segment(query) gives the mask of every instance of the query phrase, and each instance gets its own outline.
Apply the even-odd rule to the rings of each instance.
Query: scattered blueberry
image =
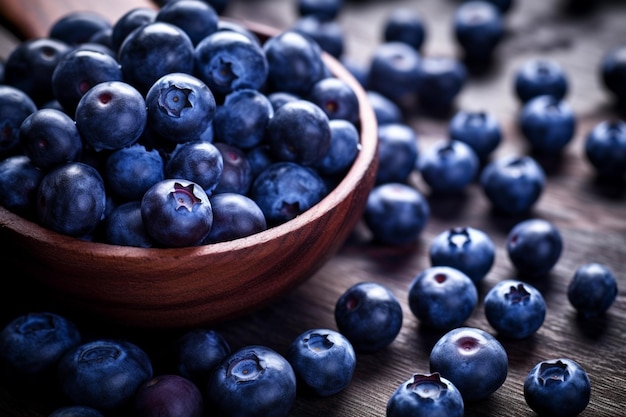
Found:
[[[562,66],[555,60],[544,58],[535,58],[525,62],[520,66],[515,74],[514,83],[515,94],[523,104],[536,97],[544,95],[552,96],[557,100],[563,100],[568,92],[569,84],[567,76]]]
[[[455,101],[465,84],[468,76],[466,67],[464,63],[454,57],[429,55],[422,58],[420,68],[420,80],[417,86],[417,92],[420,110],[425,114],[437,117],[446,117],[453,107]]]
[[[524,384],[524,397],[530,408],[542,417],[574,417],[580,414],[587,406],[590,400],[591,392],[591,386],[589,377],[584,369],[574,360],[564,358],[545,360],[536,364],[527,375]]]
[[[323,51],[338,59],[342,58],[345,48],[345,33],[340,23],[336,20],[323,20],[318,17],[311,15],[302,16],[295,21],[291,29],[297,31],[310,37],[316,41]]]
[[[212,329],[202,328],[188,329],[176,339],[173,345],[172,352],[175,371],[182,376],[190,380],[200,387],[205,387],[208,379],[211,374],[231,352],[231,348],[229,343],[221,333]]]
[[[458,7],[454,15],[453,24],[453,29],[455,37],[464,55],[464,60],[472,67],[482,67],[490,63],[497,47],[503,39],[505,32],[505,25],[502,14],[498,8],[488,1],[481,0],[463,1]]]
[[[339,332],[329,329],[310,329],[300,334],[290,345],[285,356],[293,368],[299,383],[303,384],[301,389],[319,396],[326,397],[337,393],[345,389],[351,383],[357,363],[355,351],[347,338]]]
[[[577,310],[580,316],[584,318],[594,318],[603,315],[610,307],[616,299],[618,291],[617,280],[614,274],[609,268],[602,264],[598,263],[590,263],[579,266],[569,284],[567,293],[568,299],[573,307]]]
[[[403,313],[401,305],[394,293],[384,285],[374,282],[361,282],[351,286],[340,296],[335,305],[334,314],[336,323],[340,332],[347,337],[357,352],[377,352],[392,343],[400,332],[403,320]]]
[[[563,240],[557,227],[552,223],[543,219],[534,218],[518,222],[509,232],[506,243],[506,250],[511,262],[518,272],[521,277],[525,279],[534,279],[546,276],[552,269],[559,259],[561,255],[563,247]]]
[[[618,178],[623,177],[626,172],[626,122],[619,120],[602,121],[593,126],[585,138],[584,153],[587,159],[595,171],[600,177],[607,178]]]
[[[465,190],[475,179],[479,171],[479,160],[474,151],[469,145],[459,141],[442,140],[435,143],[430,147],[421,153],[418,166],[419,171],[422,177],[433,193],[446,194],[450,194],[459,193]]]
[[[421,66],[422,58],[421,54],[409,45],[403,42],[394,41],[396,42],[384,42],[376,46],[371,58],[369,65],[368,76],[366,83],[366,89],[375,91],[381,94],[398,105],[402,107],[415,96],[421,77]]]
[[[598,72],[603,85],[615,100],[618,106],[624,106],[626,98],[626,45],[620,45],[607,50],[604,54],[599,65]]]
[[[437,372],[450,381],[461,393],[465,402],[485,399],[501,387],[507,377],[508,371],[508,357],[506,351],[500,342],[493,336],[482,329],[471,327],[459,327],[448,332],[441,337],[432,348],[430,356],[430,372]]]
[[[419,156],[418,139],[417,135],[411,126],[402,122],[396,123],[389,122],[378,126],[378,169],[376,175],[376,183],[381,184],[394,182],[403,183],[407,183],[410,175],[416,168]]]
[[[433,329],[442,330],[448,330],[462,325],[470,316],[478,304],[478,295],[474,282],[466,275],[455,268],[440,266],[427,268],[416,275],[411,282],[408,291],[408,301],[411,311],[422,324]]]
[[[297,7],[297,11],[300,16],[313,16],[323,21],[335,20],[339,15],[343,6],[343,0],[297,0],[296,3]]]
[[[484,301],[485,315],[490,325],[503,337],[514,339],[523,339],[531,336],[540,328],[544,321],[546,313],[546,304],[542,295],[536,288],[529,284],[518,280],[503,280],[494,285],[486,295]]]
[[[485,161],[502,142],[502,129],[499,122],[492,113],[483,111],[458,110],[449,121],[448,130],[450,140],[462,142],[470,146],[481,161]]]
[[[543,154],[555,154],[563,150],[572,140],[575,132],[577,118],[571,106],[567,102],[548,95],[542,95],[531,99],[525,103],[519,115],[518,121],[521,132],[530,144],[533,150]]]
[[[179,375],[173,374],[162,374],[154,377],[148,380],[138,387],[133,400],[132,408],[136,417],[157,417],[161,416],[176,417],[202,417],[204,412],[204,407],[202,394],[198,387],[191,381]]]
[[[404,122],[402,111],[398,104],[388,98],[379,92],[372,90],[365,91],[369,102],[374,111],[379,127],[389,123],[396,123],[400,124]]]
[[[464,400],[458,389],[448,380],[436,372],[431,374],[421,374],[417,373],[398,387],[389,398],[386,408],[386,417],[462,417],[464,413]]]
[[[382,33],[384,42],[393,42],[398,41],[406,43],[414,48],[415,50],[420,51],[427,36],[427,31],[426,24],[422,15],[413,8],[405,7],[396,7],[389,13],[384,22]]]

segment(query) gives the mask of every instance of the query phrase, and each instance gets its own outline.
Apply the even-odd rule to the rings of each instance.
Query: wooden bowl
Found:
[[[361,86],[338,61],[325,53],[324,59],[333,74],[347,82],[357,94],[360,102],[360,118],[361,150],[353,165],[341,183],[319,203],[291,221],[252,236],[228,242],[189,248],[147,249],[81,241],[43,228],[0,207],[0,239],[3,243],[2,257],[5,271],[11,266],[52,290],[52,296],[63,304],[125,326],[152,328],[176,328],[211,324],[240,316],[276,300],[311,276],[340,249],[361,216],[368,195],[374,183],[377,166],[377,127],[373,111]],[[277,32],[262,25],[244,23],[263,39]]]

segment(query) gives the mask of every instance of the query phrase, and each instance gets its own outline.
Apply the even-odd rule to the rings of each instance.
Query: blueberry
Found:
[[[543,219],[533,218],[517,223],[510,231],[507,237],[506,246],[507,253],[511,262],[521,276],[530,279],[540,278],[548,274],[552,269],[559,259],[562,252],[563,242],[561,235],[557,227],[552,223]]]
[[[329,150],[326,154],[315,166],[315,167],[321,175],[338,177],[346,173],[358,155],[360,148],[360,139],[359,132],[355,126],[350,121],[339,119],[329,120],[329,125],[331,133],[331,141]]]
[[[140,200],[146,191],[156,183],[165,179],[165,163],[161,154],[155,149],[149,150],[143,145],[139,143],[138,143],[116,150],[109,154],[104,165],[103,175],[108,189],[115,196],[123,201]]]
[[[483,111],[461,110],[456,112],[450,120],[448,126],[448,131],[450,140],[460,141],[470,146],[481,161],[485,161],[502,142],[502,129],[500,124],[493,113]]]
[[[314,170],[292,162],[277,162],[270,165],[256,177],[251,187],[250,196],[258,205],[264,213],[268,226],[280,224],[292,219],[304,212],[319,202],[327,193],[326,185],[319,175]]]
[[[125,81],[132,85],[144,95],[158,79],[165,75],[178,72],[192,74],[194,67],[194,47],[189,37],[181,28],[170,23],[155,21],[141,26],[134,30],[125,38],[118,51],[118,60],[122,67],[123,76]]]
[[[18,380],[29,380],[33,383],[44,378],[47,373],[54,372],[59,361],[66,352],[80,343],[82,336],[74,322],[64,316],[48,311],[26,313],[15,318],[5,325],[0,332],[0,359],[10,375]]]
[[[231,352],[231,348],[228,342],[222,334],[215,330],[206,328],[196,328],[185,331],[174,341],[172,355],[174,362],[174,368],[178,374],[190,380],[200,387],[205,387],[211,374]]]
[[[479,170],[479,160],[472,148],[463,142],[447,140],[442,140],[434,144],[421,154],[419,162],[419,170],[423,179],[434,193],[451,194],[458,193],[466,189],[474,180]]]
[[[208,1],[188,0],[171,1],[163,5],[156,15],[155,21],[170,23],[183,29],[190,39],[194,46],[206,37],[217,31],[219,17],[215,9]]]
[[[157,183],[146,192],[141,201],[141,211],[144,224],[149,235],[162,245],[169,247],[176,247],[193,246],[201,244],[210,231],[213,220],[212,209],[207,195],[200,185],[184,179],[167,179]]]
[[[271,37],[264,43],[263,48],[269,66],[267,80],[269,89],[276,91],[283,91],[303,96],[307,94],[314,84],[326,76],[326,67],[322,57],[322,48],[310,37],[294,30],[286,30],[276,35]]]
[[[59,381],[63,394],[74,403],[88,406],[105,411],[111,411],[118,410],[132,403],[135,394],[142,384],[152,378],[153,370],[150,357],[138,346],[128,341],[108,339],[94,339],[74,347],[67,351],[61,359],[57,369]]]
[[[534,158],[530,156],[509,155],[497,159],[489,163],[482,171],[479,179],[481,188],[494,209],[506,214],[521,214],[529,212],[539,199],[544,190],[546,179],[544,171]]]
[[[70,12],[55,20],[49,30],[48,37],[62,41],[71,46],[87,43],[96,32],[113,28],[111,22],[104,16],[99,13],[88,11],[77,11]]]
[[[574,135],[576,126],[576,116],[571,106],[566,101],[558,99],[552,96],[542,95],[529,100],[523,107],[519,115],[518,123],[521,131],[530,144],[533,150],[545,154],[555,154],[563,150],[568,143],[570,143]]]
[[[608,92],[616,101],[619,106],[623,106],[626,102],[626,45],[620,45],[607,50],[602,57],[598,71],[602,84]]]
[[[586,136],[584,146],[584,153],[587,160],[598,175],[603,178],[618,178],[623,177],[626,172],[626,122],[619,120],[602,121],[593,126]]]
[[[106,150],[116,150],[134,144],[139,138],[145,129],[147,118],[146,102],[142,94],[132,85],[122,81],[110,81],[97,84],[87,91],[81,98],[77,105],[75,116],[76,125],[85,143],[97,151]]]
[[[224,160],[222,154],[215,144],[206,142],[195,141],[178,144],[171,154],[165,165],[165,177],[171,179],[182,178],[193,182],[197,184],[209,195],[213,193],[221,179],[224,169]]]
[[[604,265],[599,263],[588,263],[578,267],[568,286],[567,296],[572,306],[576,309],[580,316],[586,319],[600,317],[608,310],[615,300],[618,292],[617,281],[614,274],[611,269]]]
[[[298,382],[302,384],[302,391],[310,392],[318,396],[324,397],[333,395],[345,389],[352,381],[357,361],[354,349],[349,340],[342,334],[331,329],[310,329],[297,336],[289,346],[285,356],[291,365],[296,375]]]
[[[518,280],[503,280],[494,285],[487,293],[484,300],[485,316],[492,327],[503,337],[514,339],[523,339],[531,336],[540,328],[544,321],[546,313],[546,306],[543,296],[536,288],[529,284]]]
[[[113,24],[111,36],[111,45],[114,51],[118,51],[121,45],[128,35],[134,30],[147,24],[154,22],[158,13],[157,9],[150,7],[136,7],[129,10],[117,19]]]
[[[379,126],[381,126],[390,123],[403,123],[404,120],[402,111],[398,104],[377,91],[369,90],[366,92],[369,103],[373,109]]]
[[[52,75],[58,63],[66,54],[72,50],[71,46],[60,40],[51,38],[41,37],[21,42],[13,49],[6,59],[4,66],[4,83],[8,85],[19,89],[28,95],[35,104],[39,106],[54,99],[52,84]]]
[[[234,193],[246,195],[249,191],[254,178],[252,174],[252,168],[248,160],[247,154],[241,148],[221,142],[216,142],[214,145],[219,151],[222,156],[223,164],[223,168],[221,176],[213,192],[216,193]]]
[[[591,386],[589,376],[579,363],[567,358],[560,358],[549,360],[544,360],[536,364],[527,375],[524,384],[524,397],[529,407],[540,416],[571,417],[579,415],[588,405],[591,394]]]
[[[491,238],[484,231],[471,227],[452,227],[438,234],[433,240],[430,245],[429,254],[430,261],[432,266],[448,266],[456,269],[466,274],[475,283],[480,282],[487,274],[491,269],[495,260],[495,246]]]
[[[330,120],[341,119],[349,121],[356,125],[359,121],[359,102],[355,92],[346,82],[341,79],[332,77],[326,77],[320,80],[313,85],[306,97],[310,101],[318,105],[326,114]]]
[[[14,155],[6,158],[0,161],[0,205],[13,212],[27,219],[32,220],[36,219],[36,197],[40,182],[45,174],[41,169],[34,165],[26,155]]]
[[[246,150],[261,144],[264,140],[266,129],[270,120],[274,115],[274,109],[268,97],[259,91],[251,89],[238,89],[226,95],[224,103],[217,110],[213,123],[215,140]]]
[[[147,123],[158,135],[171,142],[178,143],[194,141],[199,139],[209,126],[216,112],[216,102],[212,92],[207,85],[198,78],[190,74],[173,72],[162,76],[149,88],[145,98],[147,109]]]
[[[411,282],[408,291],[408,300],[411,311],[421,323],[428,327],[439,330],[448,330],[462,325],[469,317],[476,307],[478,302],[478,295],[474,282],[466,275],[453,267],[437,266],[425,269],[416,275]]]
[[[414,48],[415,50],[420,51],[427,36],[427,31],[426,24],[421,14],[412,8],[404,7],[396,7],[388,14],[384,21],[382,34],[384,42],[393,42],[397,41],[406,43]]]
[[[324,157],[330,148],[331,135],[328,116],[319,106],[307,100],[303,99],[287,103],[277,109],[267,125],[266,134],[266,140],[275,158],[279,160],[293,162],[308,166],[314,165]]]
[[[52,74],[52,88],[55,100],[58,100],[66,112],[73,115],[80,98],[93,86],[102,82],[111,81],[123,81],[122,69],[120,65],[114,57],[106,53],[92,50],[81,49],[77,48],[64,56],[57,64]]]
[[[310,37],[317,42],[323,51],[338,59],[342,58],[345,47],[345,34],[343,28],[337,20],[324,20],[312,15],[299,17],[290,28]]]
[[[394,42],[384,42],[376,46],[373,52],[369,65],[366,89],[375,91],[381,94],[398,105],[404,107],[406,103],[410,102],[414,97],[420,81],[422,57],[420,53],[406,43],[396,41]]]
[[[180,417],[203,417],[204,407],[202,394],[198,387],[191,381],[181,376],[173,374],[162,374],[154,377],[140,385],[135,394],[132,407],[135,416],[140,417],[155,417],[159,416]]]
[[[525,103],[533,98],[544,95],[548,95],[553,97],[557,100],[561,100],[565,98],[569,85],[568,79],[563,68],[557,61],[545,58],[534,58],[525,62],[518,68],[514,78],[514,87],[516,95],[521,102]]]
[[[507,378],[508,370],[508,356],[502,344],[493,336],[482,329],[471,327],[459,327],[448,332],[441,337],[432,348],[430,355],[430,372],[437,372],[450,381],[460,391],[465,402],[472,401],[478,401],[486,398],[499,389]]]
[[[454,14],[453,21],[453,29],[455,37],[464,54],[465,61],[471,66],[484,66],[490,62],[497,47],[503,39],[505,31],[505,26],[502,14],[498,8],[493,4],[487,1],[481,0],[474,0],[472,1],[464,1],[458,6]]]
[[[247,158],[251,166],[252,174],[254,178],[270,165],[275,162],[277,162],[272,155],[268,145],[264,143],[255,147],[254,147],[246,152]]]
[[[428,203],[419,190],[407,184],[391,182],[375,186],[369,194],[364,211],[363,218],[375,241],[389,245],[403,245],[417,242],[421,233],[429,219],[430,209]]]
[[[5,85],[0,85],[0,125],[2,128],[0,135],[0,155],[9,155],[14,154],[20,150],[19,139],[19,130],[24,119],[37,110],[37,106],[29,96],[23,91],[11,86]]]
[[[339,330],[350,342],[356,351],[370,353],[379,351],[392,343],[400,332],[403,320],[403,313],[401,305],[394,293],[384,285],[374,282],[360,282],[353,285],[343,292],[336,302],[334,310],[335,321]]]
[[[297,6],[297,11],[300,16],[313,16],[323,21],[335,20],[339,15],[343,6],[343,0],[297,0],[296,4]]]
[[[246,416],[253,417],[284,417],[288,415],[294,404],[296,395],[296,377],[293,369],[289,362],[281,355],[272,349],[264,346],[256,345],[243,347],[227,356],[211,375],[205,391],[208,406],[224,417]]]
[[[239,89],[250,89],[257,90],[264,85],[267,79],[269,70],[268,61],[264,51],[258,43],[250,37],[239,32],[221,30],[206,37],[194,48],[194,64],[195,74],[206,83],[214,94],[224,95]]]
[[[298,95],[282,91],[273,91],[266,95],[271,104],[274,111],[275,111],[285,103],[295,101],[302,98]]]
[[[513,6],[514,6],[515,2],[514,0],[487,0],[488,2],[492,4],[503,14],[505,14],[510,11]],[[472,1],[470,0],[462,0],[465,1]]]
[[[106,217],[104,230],[106,242],[110,244],[125,246],[140,247],[147,248],[155,246],[155,242],[148,234],[143,222],[141,211],[141,202],[133,200],[114,207]]]
[[[263,231],[267,229],[267,223],[264,215],[261,209],[255,201],[245,195],[239,193],[223,192],[210,196],[210,199],[213,211],[213,224],[210,233],[204,241],[208,243],[228,241],[248,236]]]
[[[47,417],[104,417],[104,415],[98,410],[92,407],[80,405],[71,405],[67,406],[63,406],[52,411]]]
[[[76,237],[83,237],[94,231],[104,217],[106,205],[106,195],[104,182],[100,174],[93,166],[80,162],[71,162],[59,166],[48,172],[42,179],[39,186],[37,198],[37,217],[40,224],[47,228],[60,233]]]
[[[82,155],[83,147],[82,139],[74,121],[70,116],[60,110],[52,109],[40,109],[28,116],[23,122],[19,132],[20,144],[25,155],[29,157],[33,164],[46,171],[65,163],[78,161]]]
[[[417,373],[398,387],[389,398],[386,408],[386,417],[462,417],[464,413],[464,402],[461,393],[450,381],[435,372],[431,374],[423,374]]]
[[[410,175],[416,168],[419,156],[418,139],[417,135],[411,126],[403,122],[392,123],[394,122],[378,125],[378,169],[376,175],[376,183],[380,184],[396,182],[399,183],[407,183]]]
[[[431,56],[422,57],[420,68],[420,79],[417,90],[420,109],[425,113],[437,117],[446,116],[453,106],[455,100],[464,87],[468,76],[466,66],[459,60],[455,58],[447,56]]]

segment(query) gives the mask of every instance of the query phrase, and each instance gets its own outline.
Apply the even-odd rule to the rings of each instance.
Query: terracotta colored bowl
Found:
[[[55,298],[71,306],[115,323],[146,328],[171,328],[210,324],[240,316],[276,300],[314,274],[339,250],[360,218],[368,195],[374,183],[377,164],[377,127],[373,111],[362,88],[346,69],[333,58],[325,54],[324,59],[333,74],[349,83],[357,94],[360,102],[360,116],[361,150],[352,167],[340,184],[318,204],[291,221],[252,236],[228,242],[190,248],[160,249],[147,249],[86,242],[45,229],[0,207],[0,240],[3,244],[2,257],[5,271],[10,265],[51,289]],[[277,32],[267,27],[246,23],[250,29],[264,38]]]

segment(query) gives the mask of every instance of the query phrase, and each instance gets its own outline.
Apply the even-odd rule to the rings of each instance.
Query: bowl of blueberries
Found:
[[[5,61],[5,82],[0,88],[0,105],[4,128],[0,151],[0,236],[5,245],[2,260],[50,291],[50,296],[59,302],[117,323],[142,327],[169,328],[214,323],[239,316],[273,302],[311,276],[341,248],[361,216],[377,172],[377,128],[374,113],[361,86],[341,64],[302,33],[223,19],[212,8],[185,10],[183,1],[157,9],[132,9],[111,25],[94,15],[77,12],[60,18],[52,27],[50,36],[20,43]],[[193,26],[198,19],[215,24]],[[100,31],[109,28],[105,42]]]

